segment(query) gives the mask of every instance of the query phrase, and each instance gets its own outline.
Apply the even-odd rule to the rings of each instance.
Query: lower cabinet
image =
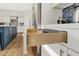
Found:
[[[45,47],[42,46],[41,49],[41,56],[51,56],[48,51],[47,53],[47,49],[46,51]]]
[[[79,56],[79,52],[70,48],[69,48],[62,44],[49,44],[44,47],[43,45],[41,50],[41,54],[42,56]],[[51,50],[50,49],[51,49]],[[49,51],[50,50],[50,51]]]
[[[16,27],[0,27],[0,41],[1,49],[3,49],[16,37],[16,33],[17,33]]]
[[[79,56],[79,52],[71,51],[73,50],[68,49],[68,56]]]
[[[10,37],[11,36],[10,33],[10,27],[5,27],[4,30],[4,37],[3,44],[4,42],[4,47],[6,47],[11,40]]]
[[[48,47],[52,50],[48,52],[46,51],[50,49],[44,49],[46,48],[42,47],[42,56],[48,56],[46,55],[50,56],[49,55],[52,54],[51,56],[56,56],[54,55],[61,56],[67,56],[67,47],[64,46],[60,44],[49,44]],[[51,53],[51,52],[52,52],[53,53]]]

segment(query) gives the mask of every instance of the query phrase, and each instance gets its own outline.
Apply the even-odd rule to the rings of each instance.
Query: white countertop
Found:
[[[70,29],[75,30],[79,30],[79,23],[72,23],[68,24],[55,24],[43,25],[40,27],[44,28],[57,29],[68,29],[66,30]]]
[[[15,25],[0,25],[0,27],[15,27]]]

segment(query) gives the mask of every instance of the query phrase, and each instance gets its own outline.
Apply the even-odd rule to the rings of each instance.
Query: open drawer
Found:
[[[67,32],[63,31],[54,32],[48,33],[47,33],[36,31],[36,29],[34,30],[33,28],[33,32],[31,29],[31,32],[28,33],[28,40],[29,46],[34,46],[46,44],[58,43],[63,42],[67,42]]]
[[[36,29],[28,29],[27,31],[28,35],[27,33],[28,39],[27,40],[28,44],[26,45],[28,45],[28,49],[29,55],[33,55],[33,52],[35,56],[36,54],[37,56],[37,51],[36,53],[37,49],[38,51],[37,46],[40,46],[46,44],[50,44],[63,42],[67,42],[67,32],[63,31],[49,32],[51,33],[48,32],[47,34],[45,31],[45,33],[41,31],[37,31]],[[31,51],[31,52],[30,53],[30,51]],[[35,51],[36,52],[34,52],[34,51]]]

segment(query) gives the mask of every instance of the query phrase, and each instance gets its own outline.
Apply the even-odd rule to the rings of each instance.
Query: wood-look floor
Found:
[[[22,35],[18,35],[7,47],[3,50],[0,50],[0,56],[22,56],[23,52],[22,54],[23,51],[22,48],[23,42],[22,44],[23,40]]]

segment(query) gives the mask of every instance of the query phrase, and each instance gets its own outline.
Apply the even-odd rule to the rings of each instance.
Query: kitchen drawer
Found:
[[[60,44],[51,44],[47,45],[46,50],[45,47],[42,47],[42,55],[44,56],[48,55],[48,56],[52,55],[50,56],[67,56],[67,48],[64,46]],[[51,50],[51,51],[48,50],[52,49]],[[48,48],[50,49],[47,49]],[[45,54],[45,52],[46,52],[46,53]]]
[[[27,31],[29,33],[27,35],[28,36],[28,40],[27,41],[28,41],[28,50],[29,51],[28,54],[30,54],[31,55],[30,50],[32,48],[35,46],[45,45],[45,44],[50,45],[50,44],[56,44],[56,43],[60,43],[60,42],[67,42],[67,32],[59,31],[58,32],[56,31],[56,32],[49,33],[49,32],[48,33],[40,32],[40,31],[36,31],[36,29],[35,30],[33,29],[33,31],[31,31],[28,29]],[[48,52],[49,54],[51,53],[53,55],[53,53],[54,52],[53,49],[51,47],[48,48],[52,51],[52,53],[51,52]],[[60,52],[60,49],[58,50]],[[29,30],[29,31],[28,30]],[[33,49],[32,49],[33,50]],[[47,50],[48,51],[48,50]]]
[[[60,32],[56,33],[29,33],[28,36],[29,46],[34,46],[46,44],[52,44],[56,43],[65,42],[67,41],[67,33],[65,32]]]

